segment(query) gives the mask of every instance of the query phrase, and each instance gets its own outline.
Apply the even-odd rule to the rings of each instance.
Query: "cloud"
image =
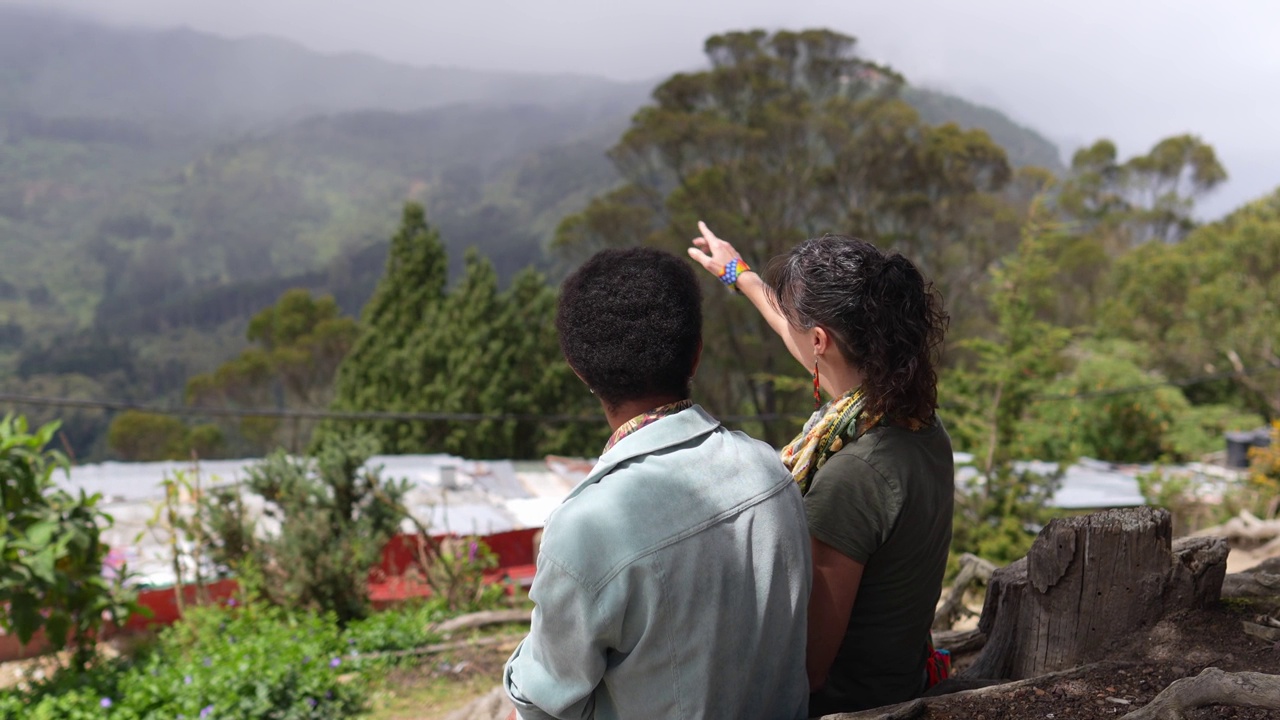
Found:
[[[1229,168],[1242,170],[1214,204],[1228,206],[1280,184],[1280,135],[1272,130],[1280,113],[1280,96],[1269,89],[1280,86],[1280,45],[1269,36],[1280,23],[1280,4],[1269,0],[1235,0],[1229,3],[1196,3],[1189,0],[1077,0],[1071,3],[1040,3],[1021,0],[897,0],[891,3],[862,0],[652,0],[626,2],[591,0],[361,0],[42,0],[42,4],[89,12],[117,22],[167,26],[180,25],[231,36],[262,34],[285,36],[322,51],[363,51],[405,63],[540,72],[597,74],[623,79],[654,79],[701,64],[701,45],[708,35],[730,29],[828,27],[861,37],[867,54],[896,66],[914,82],[946,89],[995,106],[1053,139],[1085,142],[1104,136],[1116,140],[1124,153],[1140,152],[1171,133],[1196,132],[1218,148]],[[1258,158],[1268,158],[1270,169],[1258,167]]]

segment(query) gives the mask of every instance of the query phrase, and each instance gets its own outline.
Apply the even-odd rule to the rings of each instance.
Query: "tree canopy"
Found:
[[[406,204],[400,228],[392,238],[386,273],[365,310],[361,334],[338,370],[334,409],[345,411],[445,413],[485,416],[476,421],[452,422],[445,420],[366,420],[328,423],[321,433],[320,442],[363,433],[377,437],[385,453],[449,452],[471,457],[533,457],[550,452],[587,453],[604,440],[593,418],[599,408],[562,359],[554,327],[555,293],[542,275],[530,269],[518,274],[509,288],[500,292],[492,263],[477,253],[467,253],[464,274],[455,287],[447,289],[446,256],[438,234],[427,223],[421,205]],[[559,423],[538,416],[570,415],[571,421]]]
[[[709,70],[674,75],[654,91],[652,104],[642,109],[609,155],[626,183],[562,222],[556,246],[573,259],[603,247],[648,244],[682,252],[700,219],[734,242],[751,263],[764,264],[802,239],[828,232],[858,235],[901,250],[919,263],[952,304],[978,300],[974,290],[989,264],[1016,244],[1016,224],[998,210],[997,194],[1009,184],[1013,173],[1004,151],[982,131],[926,124],[900,96],[904,80],[892,69],[860,57],[855,38],[825,30],[797,32],[737,32],[714,36],[705,43]],[[804,401],[777,392],[799,373],[781,345],[765,341],[768,332],[755,312],[714,292],[708,300],[709,325],[699,393],[719,412],[773,416],[799,411]],[[776,443],[793,430],[791,421],[764,425],[766,437]]]

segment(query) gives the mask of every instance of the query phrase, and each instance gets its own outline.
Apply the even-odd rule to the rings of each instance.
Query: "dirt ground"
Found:
[[[1102,668],[1068,679],[1047,681],[1008,692],[954,698],[931,709],[924,717],[934,720],[1088,720],[1120,717],[1145,704],[1175,680],[1196,675],[1211,665],[1227,671],[1255,671],[1280,675],[1280,646],[1245,635],[1241,627],[1242,620],[1250,619],[1249,613],[1220,606],[1212,610],[1177,613],[1148,630],[1117,641],[1105,659],[1123,664]],[[1280,720],[1280,712],[1241,708],[1210,707],[1189,714],[1190,720]]]
[[[1118,639],[1104,655],[1108,665],[1068,679],[1047,680],[1008,692],[974,696],[957,696],[929,709],[924,717],[933,720],[1089,720],[1119,718],[1145,704],[1175,680],[1196,675],[1211,665],[1227,671],[1249,670],[1280,675],[1280,646],[1253,638],[1242,631],[1241,621],[1253,617],[1248,611],[1219,606],[1211,610],[1179,613],[1131,637]],[[510,648],[472,648],[460,654],[393,672],[387,684],[392,696],[383,698],[373,716],[379,720],[447,720],[496,717],[478,710],[461,710],[468,700],[487,695],[496,685]],[[1280,712],[1211,706],[1191,713],[1188,720],[1280,720]]]
[[[390,671],[373,698],[374,707],[369,720],[453,720],[461,709],[500,685],[503,666],[520,638],[513,635],[509,644],[462,648],[418,664],[411,664]],[[469,718],[471,713],[463,712],[460,717]]]

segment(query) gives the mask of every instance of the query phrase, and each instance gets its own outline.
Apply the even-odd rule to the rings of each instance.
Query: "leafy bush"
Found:
[[[1019,455],[1054,461],[1072,461],[1082,455],[1115,462],[1144,462],[1166,458],[1175,460],[1177,453],[1171,434],[1175,422],[1190,411],[1190,405],[1181,391],[1175,388],[1154,386],[1161,380],[1143,370],[1136,361],[1140,349],[1124,343],[1114,342],[1080,348],[1083,355],[1071,372],[1045,387],[1045,394],[1069,396],[1082,395],[1082,399],[1038,401],[1030,405],[1019,439]],[[1151,389],[1121,394],[1105,394],[1109,389],[1139,387],[1152,384]]]
[[[953,536],[947,574],[951,578],[959,569],[958,558],[965,553],[972,553],[1002,566],[1025,556],[1041,527],[1056,513],[1046,506],[1058,486],[1058,477],[1044,477],[1031,473],[1015,473],[1009,464],[998,466],[982,484],[959,489],[954,509]]]
[[[246,488],[263,498],[265,517],[277,523],[280,530],[264,537],[253,533],[237,488],[213,494],[203,507],[211,534],[210,557],[221,560],[244,579],[254,579],[255,590],[271,602],[284,607],[333,612],[343,624],[368,613],[367,575],[380,559],[383,547],[397,530],[405,512],[401,502],[406,484],[383,480],[377,471],[363,467],[377,449],[376,442],[363,436],[326,443],[313,457],[295,458],[278,451],[250,470]]]
[[[264,605],[252,605],[241,610],[230,608],[201,608],[190,611],[183,621],[162,632],[155,646],[135,659],[104,662],[83,673],[67,671],[30,690],[0,695],[0,718],[63,719],[96,718],[186,718],[316,720],[352,717],[366,708],[367,688],[361,676],[350,671],[357,654],[331,614],[289,613]]]
[[[442,598],[447,608],[452,611],[478,611],[498,604],[506,591],[501,584],[485,582],[484,573],[499,567],[498,557],[480,537],[465,537],[448,537],[438,542],[432,541],[428,542],[428,555],[423,561],[426,579],[436,596]]]
[[[422,603],[406,605],[382,612],[375,613],[366,618],[354,621],[348,625],[346,632],[348,644],[362,655],[370,653],[391,652],[410,649],[427,645],[438,640],[438,635],[428,630],[431,626],[449,615],[442,600],[433,599]]]
[[[1272,423],[1270,438],[1270,445],[1266,447],[1255,447],[1250,449],[1249,454],[1251,462],[1250,475],[1252,482],[1257,486],[1273,492],[1280,489],[1280,420]]]
[[[54,485],[53,473],[69,466],[63,453],[47,449],[58,428],[55,422],[29,434],[25,419],[7,416],[0,421],[0,546],[0,606],[7,608],[0,616],[0,628],[15,634],[24,645],[41,629],[55,648],[71,644],[76,648],[76,663],[82,667],[89,659],[95,635],[106,614],[116,622],[123,622],[135,607],[122,584],[125,572],[112,581],[103,577],[103,562],[109,549],[100,539],[101,528],[112,520],[96,506],[101,495],[86,495],[82,489],[76,497]]]
[[[1255,413],[1247,412],[1225,404],[1197,405],[1175,418],[1168,440],[1176,457],[1188,460],[1198,460],[1207,454],[1223,450],[1225,433],[1230,431],[1251,430],[1264,424],[1263,418]]]

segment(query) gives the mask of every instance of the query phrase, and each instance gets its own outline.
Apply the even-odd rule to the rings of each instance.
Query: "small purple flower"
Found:
[[[211,658],[207,657],[203,658],[203,663],[205,667],[210,667],[212,666],[212,662]]]
[[[331,668],[338,668],[341,664],[341,658],[335,657],[331,659],[329,664]]]
[[[310,656],[304,656],[301,662],[305,665],[310,663],[312,659]]]
[[[227,606],[235,608],[238,604],[237,600],[233,597],[227,600]]]
[[[477,542],[473,540],[469,545],[469,561],[474,562],[476,558],[478,551],[478,546]]]
[[[310,707],[310,708],[314,709],[318,703],[316,699],[308,697],[307,701]]]
[[[214,705],[209,705],[200,710],[200,718],[206,718],[212,715],[214,709]]]
[[[105,708],[109,708],[113,706],[113,701],[108,697],[103,697],[100,701],[100,706],[105,709]]]
[[[348,644],[353,646],[356,644],[356,640],[353,638],[348,639]]]
[[[326,692],[326,699],[328,700],[332,700],[334,696],[332,690],[330,690]]]
[[[188,675],[184,676],[184,685],[188,685],[192,684],[193,680],[192,676]]]

